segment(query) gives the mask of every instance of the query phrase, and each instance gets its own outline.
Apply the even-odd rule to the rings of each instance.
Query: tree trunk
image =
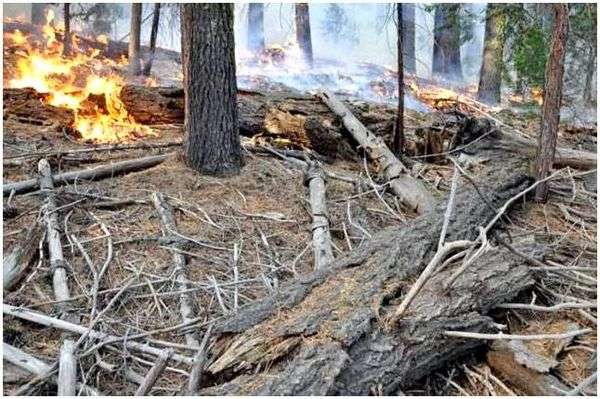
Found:
[[[142,3],[131,3],[131,11],[130,30],[128,51],[129,69],[129,73],[134,76],[140,75],[141,71],[140,48],[140,37],[142,13]]]
[[[264,32],[264,3],[249,3],[248,16],[248,31],[247,44],[248,50],[255,54],[263,51],[265,47]]]
[[[555,14],[551,49],[546,67],[545,76],[544,99],[542,109],[542,117],[541,130],[538,140],[538,149],[536,157],[536,178],[540,180],[547,177],[553,165],[555,153],[562,95],[564,64],[568,31],[568,18],[569,8],[567,4],[554,4]],[[536,186],[535,197],[536,202],[545,202],[548,192],[548,185],[546,181]]]
[[[411,3],[402,4],[402,12],[403,20],[402,18],[403,46],[403,53],[404,71],[411,73],[416,73],[415,37],[415,5]]]
[[[243,163],[242,159],[238,125],[236,72],[233,27],[233,6],[229,4],[182,4],[182,46],[185,100],[185,156],[187,164],[198,172],[215,175],[228,175],[238,173]]]
[[[460,53],[460,21],[459,16],[460,8],[460,4],[438,4],[435,10],[434,33],[433,63],[432,68],[433,74],[449,80],[462,80],[462,73]]]
[[[69,56],[71,53],[71,38],[70,19],[71,21],[70,14],[70,3],[64,3],[63,14],[64,12],[64,25],[63,48],[63,56]]]
[[[308,67],[312,68],[313,64],[313,55],[310,23],[309,6],[307,3],[297,3],[295,6],[295,16],[296,38],[298,44],[303,54],[306,63]]]
[[[156,48],[156,43],[158,31],[160,16],[161,3],[155,3],[151,31],[149,47],[149,53],[148,58],[144,66],[143,73],[144,76],[149,76],[151,71],[153,61],[155,56]]]
[[[31,3],[31,23],[36,26],[41,26],[45,25],[46,21],[46,11],[48,4],[46,3]]]
[[[403,26],[403,5],[399,2],[396,6],[397,12],[397,59],[398,81],[398,109],[397,113],[393,146],[392,150],[397,157],[401,157],[404,150],[405,141],[404,128],[404,50],[403,41],[404,37]]]
[[[301,279],[287,283],[273,296],[241,308],[235,316],[216,325],[214,329],[218,339],[213,347],[213,358],[207,369],[220,384],[202,389],[201,395],[357,395],[378,394],[391,395],[416,383],[426,375],[478,347],[485,345],[485,341],[450,337],[444,334],[447,329],[476,332],[492,330],[493,320],[487,316],[488,311],[514,297],[522,290],[534,284],[526,265],[508,250],[496,248],[482,256],[457,278],[450,290],[443,289],[444,283],[456,270],[451,266],[440,271],[424,284],[398,325],[390,325],[384,322],[393,311],[414,280],[436,253],[438,237],[444,217],[445,207],[441,204],[431,213],[421,217],[409,224],[383,231],[373,237],[371,242],[334,261],[330,268],[316,271]],[[530,180],[522,177],[508,177],[501,168],[495,170],[496,180],[505,182],[483,192],[490,202],[489,206],[474,190],[456,193],[457,206],[447,233],[448,241],[475,239],[478,226],[485,225],[506,201],[529,185]]]
[[[594,74],[596,71],[596,59],[597,53],[596,44],[592,43],[589,47],[589,57],[586,71],[586,75],[583,94],[583,100],[586,105],[590,105],[594,104],[595,99],[592,93],[593,82]]]
[[[478,92],[478,100],[489,105],[495,105],[500,103],[501,99],[501,89],[503,60],[504,42],[504,34],[500,30],[504,24],[505,18],[503,9],[504,5],[500,4],[489,3],[487,6],[484,45]]]

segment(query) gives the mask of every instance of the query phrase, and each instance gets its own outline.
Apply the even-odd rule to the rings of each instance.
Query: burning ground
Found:
[[[294,55],[283,47],[248,59],[240,70],[240,117],[246,164],[240,175],[226,180],[200,176],[184,166],[178,154],[183,132],[180,89],[159,87],[178,81],[154,78],[151,83],[126,79],[117,45],[95,39],[80,39],[75,56],[63,58],[58,29],[27,33],[23,25],[20,33],[5,33],[4,184],[36,177],[38,161],[47,158],[54,174],[160,154],[169,154],[165,161],[149,169],[101,180],[81,179],[65,184],[55,176],[57,208],[71,287],[70,309],[85,327],[106,308],[93,329],[119,338],[115,342],[87,340],[79,355],[81,380],[105,394],[133,394],[156,357],[122,344],[127,340],[173,350],[182,361],[171,361],[153,389],[153,394],[172,395],[182,391],[191,371],[190,361],[198,349],[184,338],[190,330],[202,338],[210,326],[241,314],[259,299],[277,298],[278,288],[286,292],[291,281],[313,279],[311,211],[304,174],[296,160],[320,159],[327,176],[327,203],[334,255],[338,260],[351,250],[369,250],[369,245],[391,229],[413,229],[422,219],[401,205],[389,186],[375,171],[334,113],[306,91],[326,86],[351,99],[345,103],[365,126],[389,144],[394,130],[394,72],[374,65],[358,65],[348,73],[329,61],[312,72],[289,70]],[[502,222],[499,236],[516,246],[537,245],[518,262],[531,276],[531,286],[490,313],[507,334],[551,334],[585,330],[575,337],[525,342],[524,361],[499,344],[484,345],[401,389],[406,394],[488,395],[527,394],[536,381],[572,389],[590,375],[596,344],[596,191],[595,162],[576,153],[577,164],[566,150],[596,152],[596,127],[563,122],[559,137],[564,170],[551,182],[552,198],[546,205],[523,203]],[[539,131],[539,117],[503,108],[492,109],[471,99],[468,90],[455,90],[413,78],[408,83],[415,106],[407,113],[408,157],[404,160],[414,176],[423,181],[442,205],[450,192],[455,167],[444,155],[453,154],[464,172],[458,182],[460,192],[507,178],[507,169],[526,171],[533,156],[529,144]],[[220,370],[228,359],[222,350],[235,338],[277,337],[278,323],[288,319],[306,320],[328,300],[338,305],[337,315],[351,314],[360,271],[368,267],[348,267],[308,296],[296,313],[284,309],[272,323],[211,339],[203,394],[218,393],[223,383],[240,383],[250,367],[259,379],[277,373],[299,343],[320,342],[336,334],[322,329],[317,334],[295,335],[293,331],[271,346],[258,345],[234,358],[237,366]],[[8,255],[28,239],[34,244],[27,255],[28,270],[15,287],[5,288],[4,303],[56,316],[58,311],[49,277],[52,271],[40,226],[45,202],[43,191],[5,192],[3,250]],[[4,315],[4,342],[51,364],[57,358],[61,331]],[[192,294],[197,320],[182,329],[179,312],[181,288],[175,277],[174,254],[183,254],[187,263],[187,292]],[[177,235],[164,229],[152,193],[161,193],[173,209]],[[13,393],[32,377],[4,362],[4,393]],[[378,310],[397,305],[417,278],[413,276],[401,288],[385,286],[389,299],[382,298]],[[36,393],[51,394],[55,388],[49,383],[32,387]],[[165,71],[179,70],[177,64],[164,62]],[[542,307],[515,307],[514,302]],[[520,142],[498,137],[499,132]],[[274,333],[257,337],[255,331]],[[164,78],[160,65],[155,74]],[[478,142],[465,147],[474,136]]]

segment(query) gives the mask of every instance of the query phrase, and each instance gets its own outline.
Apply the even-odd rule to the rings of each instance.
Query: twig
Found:
[[[592,332],[591,328],[584,329],[558,334],[546,334],[524,335],[516,335],[499,333],[497,334],[489,334],[459,331],[444,331],[443,334],[450,337],[479,339],[490,340],[542,340],[546,339],[553,340],[564,339],[573,337]]]

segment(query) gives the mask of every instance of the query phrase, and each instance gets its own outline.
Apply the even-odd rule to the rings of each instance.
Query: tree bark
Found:
[[[182,4],[182,45],[185,99],[185,123],[186,135],[184,147],[186,163],[197,172],[213,175],[229,175],[239,173],[243,163],[239,138],[238,115],[236,104],[237,91],[233,28],[233,6],[229,4]]]
[[[311,32],[309,7],[308,3],[297,3],[295,6],[295,16],[296,38],[298,44],[303,54],[306,63],[309,68],[312,68],[313,64],[313,56]]]
[[[156,44],[160,18],[161,3],[155,3],[152,23],[150,39],[148,59],[147,59],[143,69],[143,76],[149,76],[151,71],[152,66],[156,51]]]
[[[248,3],[248,28],[247,49],[255,54],[263,51],[265,47],[264,32],[264,3]]]
[[[39,26],[43,26],[46,22],[46,10],[49,4],[45,3],[31,3],[31,21],[32,25]]]
[[[364,395],[375,393],[389,395],[414,384],[434,370],[482,345],[484,341],[449,337],[443,334],[444,330],[490,331],[493,320],[486,315],[489,310],[513,297],[534,283],[527,268],[519,258],[505,249],[495,249],[473,263],[468,272],[460,275],[449,292],[443,289],[444,283],[454,272],[453,267],[446,268],[431,278],[414,298],[407,312],[398,325],[390,326],[383,322],[392,311],[409,286],[435,254],[439,232],[444,218],[445,207],[441,203],[434,211],[415,220],[408,225],[386,230],[374,236],[370,243],[333,262],[330,269],[320,270],[283,286],[275,295],[240,309],[237,315],[216,325],[217,340],[213,348],[213,360],[207,369],[220,384],[200,391],[204,395]],[[501,169],[496,169],[496,181],[503,180],[504,184],[485,189],[484,194],[490,202],[489,206],[473,191],[461,191],[456,198],[457,206],[446,236],[448,240],[475,239],[478,226],[485,225],[495,214],[498,207],[530,184],[530,179],[515,176],[506,177]]]
[[[542,109],[542,117],[541,130],[538,140],[538,148],[535,169],[537,179],[543,179],[547,177],[553,165],[555,154],[562,95],[564,64],[568,31],[568,20],[569,8],[567,4],[554,4],[555,15],[551,50],[546,67],[545,76],[544,99]],[[536,186],[535,197],[536,202],[545,202],[548,194],[548,185],[546,181]]]
[[[504,9],[502,4],[489,3],[487,6],[483,54],[478,91],[478,101],[491,105],[499,104],[501,100],[501,91],[502,75],[504,43],[504,34],[500,31],[505,22]]]
[[[411,3],[404,3],[402,6],[402,13],[403,53],[403,63],[405,72],[416,73],[415,35],[415,5]]]
[[[63,56],[69,56],[71,53],[71,43],[72,39],[71,37],[70,20],[71,20],[70,15],[70,3],[64,3],[63,9],[64,19],[64,25],[63,48]]]
[[[130,30],[128,50],[129,70],[130,75],[135,76],[139,75],[141,72],[140,47],[141,20],[142,18],[142,3],[131,3],[131,11]]]
[[[397,113],[393,146],[392,150],[397,157],[401,157],[404,151],[405,142],[404,127],[404,45],[403,41],[404,37],[403,26],[403,5],[400,3],[396,4],[397,14],[397,60],[398,82],[398,108]]]
[[[462,80],[462,71],[460,53],[460,4],[437,4],[435,10],[434,31],[433,63],[432,68],[433,74],[449,80]]]

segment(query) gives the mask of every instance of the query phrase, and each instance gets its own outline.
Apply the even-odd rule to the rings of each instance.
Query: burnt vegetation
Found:
[[[381,5],[315,4],[46,4],[40,3],[5,7],[4,35],[3,186],[3,361],[4,395],[592,395],[596,392],[597,276],[597,129],[592,110],[596,101],[596,4],[385,4]],[[384,49],[384,35],[396,35]]]

